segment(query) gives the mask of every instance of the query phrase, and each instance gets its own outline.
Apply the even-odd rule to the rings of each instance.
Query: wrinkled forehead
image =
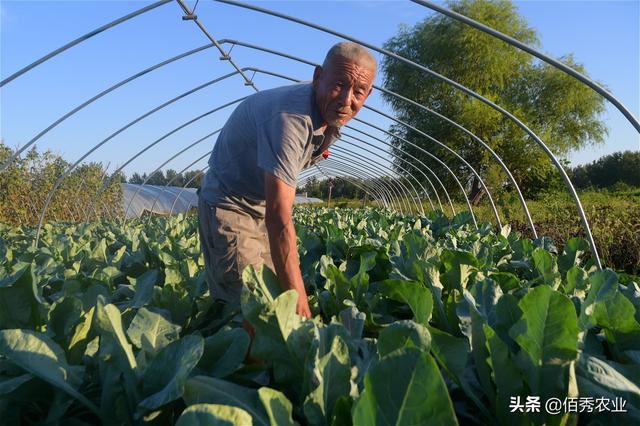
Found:
[[[329,60],[325,66],[325,71],[335,75],[338,74],[344,74],[347,76],[354,77],[372,82],[375,77],[376,71],[376,65],[373,63],[365,56],[353,58],[352,57],[348,58],[344,56],[336,55]]]

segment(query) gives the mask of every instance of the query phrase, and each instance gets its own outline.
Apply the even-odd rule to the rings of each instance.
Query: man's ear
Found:
[[[321,76],[322,72],[322,67],[320,66],[315,66],[314,72],[313,75],[313,82],[314,86],[317,84]]]

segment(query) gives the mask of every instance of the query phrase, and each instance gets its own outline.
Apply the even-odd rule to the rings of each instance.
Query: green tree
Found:
[[[610,187],[619,182],[631,186],[640,187],[640,152],[626,151],[606,155],[591,163],[575,167],[571,171],[571,176],[577,188],[585,188],[591,186],[602,188]]]
[[[589,88],[566,74],[499,40],[443,15],[435,14],[412,27],[402,27],[397,35],[385,43],[385,48],[425,66],[468,87],[511,112],[537,133],[556,155],[564,157],[572,150],[603,141],[607,131],[599,116],[604,110],[603,99]],[[533,140],[512,121],[492,108],[445,83],[396,59],[385,57],[381,64],[385,88],[403,95],[458,122],[489,144],[504,160],[527,197],[549,187],[549,181],[557,184],[559,176],[551,162]],[[461,131],[438,117],[385,93],[384,98],[391,105],[399,119],[408,123],[454,149],[482,175],[492,192],[510,188],[506,177],[490,154]],[[540,45],[537,36],[509,0],[464,0],[449,3],[450,8],[532,46]],[[393,133],[426,149],[440,157],[471,187],[473,200],[477,202],[483,194],[478,180],[452,155],[415,132],[397,124],[391,128]],[[394,138],[393,145],[419,158],[439,172],[450,188],[454,186],[452,178],[435,162],[405,142]],[[584,68],[569,54],[560,59],[583,74]],[[396,154],[409,161],[410,157],[396,149]]]
[[[144,180],[142,176],[137,172],[134,172],[130,179],[129,178],[128,183],[135,184],[142,184],[142,183]]]
[[[39,153],[34,146],[22,156],[18,156],[6,170],[0,174],[0,222],[18,225],[37,225],[47,197],[54,184],[70,164],[61,157],[49,151]],[[92,162],[80,164],[65,178],[57,189],[46,210],[44,218],[44,222],[59,221],[75,221],[84,220],[85,216],[92,218],[111,218],[121,213],[121,182],[125,181],[122,174],[117,175],[98,199],[96,204],[89,210],[93,197],[103,185],[106,171],[103,164]],[[0,162],[9,158],[14,152],[0,140]]]
[[[202,180],[204,176],[204,173],[198,170],[190,170],[184,173],[184,183],[182,186],[186,185],[191,188],[200,188]]]

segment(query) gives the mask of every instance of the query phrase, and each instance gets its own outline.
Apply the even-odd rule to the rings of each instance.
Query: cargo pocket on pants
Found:
[[[241,274],[239,262],[237,226],[237,217],[236,213],[217,207],[213,207],[213,212],[215,220],[214,241],[213,253],[215,258],[215,265],[216,269],[214,273],[217,282],[221,284],[236,284],[241,281]]]

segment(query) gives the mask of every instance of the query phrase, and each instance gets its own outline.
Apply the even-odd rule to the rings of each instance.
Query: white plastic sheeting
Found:
[[[298,204],[317,203],[324,203],[321,199],[309,197],[299,196],[301,195],[296,195],[295,199],[294,204]]]
[[[143,185],[123,183],[123,208],[126,212],[126,218],[132,218],[139,217],[146,213],[153,211],[154,214],[167,215],[171,213],[175,214],[185,212],[192,208],[197,208],[198,198],[196,192],[196,188],[187,188],[172,186]],[[300,196],[296,195],[294,204],[317,203],[322,203],[321,199]]]
[[[145,212],[148,213],[153,210],[154,214],[168,215],[172,211],[174,214],[186,212],[191,208],[197,208],[198,197],[196,193],[196,188],[187,188],[171,186],[142,185],[125,183],[123,186],[123,208],[126,212],[126,218],[133,218],[142,216]]]

